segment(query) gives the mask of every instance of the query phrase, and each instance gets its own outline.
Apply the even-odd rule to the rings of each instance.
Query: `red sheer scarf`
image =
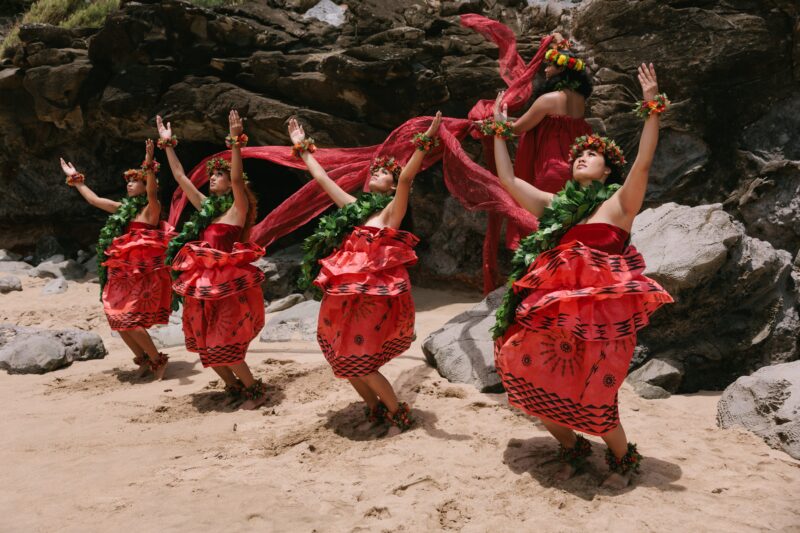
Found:
[[[491,116],[493,100],[481,100],[473,108],[466,119],[444,118],[440,129],[441,145],[430,152],[423,162],[422,171],[443,159],[444,180],[449,192],[467,209],[489,212],[489,225],[484,246],[484,288],[488,291],[496,287],[496,254],[502,218],[508,217],[521,227],[533,231],[536,226],[536,218],[517,205],[501,186],[494,172],[492,142],[491,138],[484,140],[484,156],[492,171],[486,169],[471,160],[460,144],[468,134],[479,137],[472,125],[472,121]],[[343,189],[349,192],[366,189],[369,176],[369,167],[375,157],[393,156],[400,161],[406,161],[415,149],[411,142],[413,134],[427,129],[433,117],[416,117],[407,121],[394,130],[381,145],[353,148],[320,148],[313,154],[331,178]],[[498,22],[478,15],[463,15],[462,23],[494,41],[499,46],[501,75],[508,86],[505,98],[510,111],[516,111],[530,98],[532,87],[531,80],[538,70],[551,39],[546,36],[535,56],[527,66],[517,52],[515,36],[509,28]],[[300,227],[316,217],[331,205],[331,198],[313,180],[299,189],[251,229],[250,240],[265,247]],[[293,157],[290,146],[262,146],[242,148],[242,158],[255,158],[292,168],[304,169],[305,165],[299,158]],[[205,162],[214,157],[230,158],[230,151],[224,151],[210,156],[196,165],[188,175],[194,186],[200,187],[208,181]],[[168,221],[175,226],[187,202],[186,194],[179,188],[174,192]]]

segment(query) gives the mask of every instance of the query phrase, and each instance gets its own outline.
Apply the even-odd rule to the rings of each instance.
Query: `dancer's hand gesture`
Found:
[[[160,115],[156,115],[156,122],[160,139],[169,140],[172,138],[173,134],[171,128],[171,123],[167,121],[166,125],[165,125]]]
[[[302,127],[295,118],[290,118],[288,125],[288,130],[291,140],[293,144],[297,144],[301,143],[305,140],[306,136]]]
[[[237,137],[243,133],[243,119],[241,119],[238,113],[234,108],[229,113],[229,130],[231,137]]]
[[[507,121],[508,105],[502,102],[506,91],[500,91],[497,96],[493,109],[494,113],[494,120],[499,122],[503,122]]]
[[[658,86],[656,74],[654,67],[652,63],[648,65],[643,62],[638,69],[638,77],[643,93],[643,99],[646,101],[653,100],[658,93]]]
[[[70,177],[78,173],[73,164],[64,160],[63,158],[60,158],[61,167],[66,176]]]
[[[433,120],[428,129],[425,133],[426,136],[433,138],[437,135],[439,127],[441,123],[441,112],[437,111],[436,115],[435,115]]]
[[[155,147],[153,142],[151,139],[147,139],[145,143],[146,145],[146,149],[145,164],[148,165],[153,162],[154,154],[154,149]]]

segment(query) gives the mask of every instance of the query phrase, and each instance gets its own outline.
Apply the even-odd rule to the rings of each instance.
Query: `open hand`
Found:
[[[305,140],[306,136],[302,127],[295,118],[290,118],[288,125],[288,130],[291,140],[293,144],[300,144]]]
[[[243,133],[243,121],[236,110],[232,109],[229,113],[229,130],[231,137],[237,137]]]
[[[438,110],[431,124],[428,129],[425,133],[426,136],[433,138],[437,135],[439,127],[441,123],[441,112]]]
[[[494,114],[494,120],[499,122],[503,122],[507,121],[508,105],[502,102],[506,91],[500,91],[497,96],[494,106],[493,110]]]
[[[78,173],[77,171],[72,163],[66,161],[62,158],[60,158],[60,162],[62,170],[68,178]]]
[[[172,135],[171,124],[169,121],[165,125],[160,115],[156,115],[156,122],[160,139],[168,140],[172,138],[173,134]]]
[[[145,163],[149,165],[153,161],[154,155],[154,149],[155,147],[153,142],[151,139],[147,139],[145,143],[146,145],[146,150]]]
[[[638,77],[643,93],[643,99],[646,101],[653,100],[658,93],[658,86],[655,69],[652,63],[648,65],[643,63],[638,69]]]

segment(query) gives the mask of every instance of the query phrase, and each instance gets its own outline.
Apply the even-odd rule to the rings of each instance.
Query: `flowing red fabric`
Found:
[[[102,264],[108,268],[108,280],[103,290],[102,299],[105,314],[112,330],[121,331],[168,323],[171,301],[171,280],[168,268],[164,263],[164,257],[169,240],[175,235],[172,227],[164,223],[158,228],[139,222],[131,222],[126,233],[114,239],[106,252],[108,259]]]
[[[504,217],[531,231],[537,226],[535,218],[517,205],[502,188],[494,174],[472,161],[462,148],[461,142],[470,132],[477,137],[472,121],[490,116],[493,100],[482,100],[469,112],[469,119],[444,118],[439,131],[443,144],[429,153],[423,164],[423,170],[443,159],[444,181],[449,191],[466,209],[488,211],[491,233],[487,233],[487,242],[497,248],[499,221]],[[355,148],[319,148],[314,155],[333,180],[346,191],[353,192],[367,187],[370,165],[374,158],[381,156],[393,156],[400,161],[406,161],[415,149],[411,142],[413,134],[427,129],[433,117],[417,117],[409,120],[393,131],[381,145]],[[501,75],[509,86],[505,98],[510,110],[516,110],[531,97],[531,81],[541,63],[551,38],[544,38],[535,57],[526,65],[517,52],[515,36],[511,30],[499,22],[476,15],[464,15],[461,22],[493,40],[499,46]],[[302,187],[277,207],[252,229],[249,239],[265,247],[315,218],[332,204],[331,198],[312,180]],[[289,146],[263,146],[242,148],[242,158],[257,158],[288,167],[302,169],[306,167],[299,158],[293,157]],[[193,168],[189,175],[192,182],[199,187],[208,182],[204,164],[213,157],[230,158],[230,151],[225,151],[210,156]],[[169,221],[176,225],[187,200],[182,190],[177,189],[172,200]],[[484,272],[496,272],[496,254],[484,254]],[[485,285],[488,291],[496,286],[496,275],[487,281],[485,275]]]
[[[265,254],[263,248],[255,244],[235,242],[241,235],[241,227],[228,224],[215,223],[206,227],[201,236],[202,240],[188,243],[180,250],[173,262],[173,269],[181,273],[172,287],[174,291],[184,297],[183,328],[187,350],[198,353],[204,367],[227,366],[243,361],[250,342],[258,335],[264,324],[264,308],[263,295],[260,285],[265,275],[250,263]]]
[[[633,246],[626,246],[628,235],[624,230],[607,224],[582,224],[574,227],[562,238],[558,246],[539,255],[523,277],[512,288],[524,297],[516,311],[516,321],[496,346],[495,363],[509,398],[509,403],[528,413],[589,434],[602,435],[619,425],[617,393],[626,375],[636,344],[636,333],[648,324],[650,315],[672,299],[660,285],[643,275],[646,263]]]
[[[406,351],[413,341],[415,310],[407,268],[417,263],[417,257],[413,249],[419,239],[411,233],[387,227],[381,228],[357,226],[338,249],[322,261],[320,273],[314,282],[323,292],[318,322],[317,338],[323,353],[333,370],[335,376],[342,378],[360,377],[373,373],[390,360]]]
[[[569,149],[577,137],[592,133],[591,126],[582,118],[575,118],[563,115],[547,115],[540,123],[530,130],[523,133],[520,137],[514,162],[515,176],[547,192],[558,193],[570,179],[572,174],[569,159]],[[525,237],[529,233],[523,228],[519,228],[513,221],[509,221],[506,230],[506,247],[513,249],[517,248],[520,239]]]

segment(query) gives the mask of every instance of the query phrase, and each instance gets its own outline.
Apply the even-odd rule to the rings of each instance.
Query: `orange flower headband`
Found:
[[[373,163],[370,167],[370,173],[374,172],[382,168],[390,172],[395,180],[399,179],[402,168],[398,162],[396,161],[394,157],[380,157],[375,159]]]
[[[210,176],[216,171],[218,170],[230,173],[231,167],[230,162],[222,158],[213,158],[206,162],[206,167],[207,175]],[[247,174],[243,172],[243,178],[246,182],[248,179]]]
[[[581,153],[586,150],[594,150],[603,155],[609,166],[620,172],[626,163],[623,152],[619,146],[612,140],[608,138],[594,135],[586,135],[576,138],[570,149],[569,163],[572,164],[574,160],[578,158]]]
[[[126,182],[133,181],[146,181],[146,176],[144,172],[140,169],[128,169],[123,173],[123,177]]]

